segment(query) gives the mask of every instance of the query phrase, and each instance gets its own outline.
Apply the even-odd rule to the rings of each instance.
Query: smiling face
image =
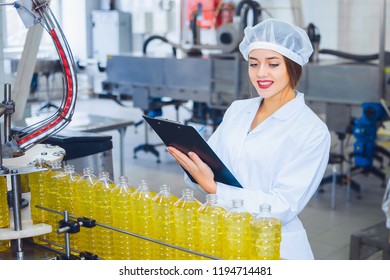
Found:
[[[287,70],[286,63],[283,56],[275,51],[262,49],[255,49],[250,52],[248,61],[249,63],[249,78],[260,96],[266,99],[269,98],[282,94],[283,95],[293,94],[294,90],[290,84],[290,78]]]

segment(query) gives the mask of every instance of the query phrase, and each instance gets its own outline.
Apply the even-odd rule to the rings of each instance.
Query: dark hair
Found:
[[[286,66],[288,74],[290,78],[290,84],[293,89],[296,87],[298,82],[301,77],[302,73],[302,66],[301,66],[295,62],[284,56],[283,55]]]

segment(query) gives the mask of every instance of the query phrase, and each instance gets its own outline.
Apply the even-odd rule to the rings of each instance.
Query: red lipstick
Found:
[[[257,83],[259,87],[259,88],[263,89],[267,89],[273,85],[273,81],[269,80],[258,80]]]

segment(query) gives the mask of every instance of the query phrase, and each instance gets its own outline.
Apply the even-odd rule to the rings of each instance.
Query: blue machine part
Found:
[[[354,121],[353,132],[354,137],[356,138],[356,142],[354,144],[354,158],[355,166],[360,167],[368,167],[372,166],[375,151],[378,123],[386,118],[386,113],[383,107],[380,103],[363,103],[362,106],[363,115],[358,119]]]
[[[148,114],[149,117],[158,117],[162,116],[162,112],[163,114],[161,107],[159,108],[151,109]],[[153,103],[156,103],[161,102],[161,98],[151,98],[149,101],[151,105],[152,107]]]

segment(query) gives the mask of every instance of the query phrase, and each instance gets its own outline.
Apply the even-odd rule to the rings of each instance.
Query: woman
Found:
[[[172,147],[166,147],[170,153],[192,176],[199,185],[194,184],[186,177],[186,182],[191,186],[200,188],[208,193],[217,193],[219,201],[229,208],[232,199],[239,198],[244,200],[245,207],[252,213],[257,213],[260,205],[266,203],[271,204],[273,215],[281,220],[283,225],[282,230],[281,259],[314,259],[307,237],[306,232],[298,216],[315,192],[324,174],[328,161],[330,145],[330,134],[326,125],[304,102],[304,95],[295,89],[302,72],[302,67],[308,60],[313,50],[309,39],[304,31],[298,27],[276,19],[267,19],[253,27],[246,27],[244,38],[239,47],[243,56],[248,62],[248,71],[251,82],[256,89],[259,97],[233,102],[226,112],[222,122],[208,141],[209,144],[242,185],[243,189],[233,187],[214,181],[214,173],[193,151],[186,155]]]

